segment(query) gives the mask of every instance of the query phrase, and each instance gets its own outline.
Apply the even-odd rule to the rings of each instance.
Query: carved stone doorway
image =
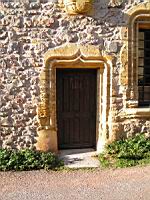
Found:
[[[71,44],[64,45],[50,50],[45,54],[45,65],[43,70],[40,76],[40,85],[41,91],[40,95],[41,101],[38,107],[38,115],[39,123],[37,143],[36,148],[43,151],[49,151],[58,152],[58,126],[56,104],[57,100],[56,77],[56,73],[57,69],[68,69],[66,68],[75,69],[94,69],[97,71],[96,90],[96,143],[96,147],[97,151],[101,151],[108,138],[107,136],[109,131],[108,120],[109,116],[110,104],[110,75],[111,61],[111,57],[102,55],[98,47],[90,45],[83,46],[78,44]]]

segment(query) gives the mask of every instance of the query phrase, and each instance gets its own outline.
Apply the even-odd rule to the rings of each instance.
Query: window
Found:
[[[149,23],[145,24],[147,23],[140,24],[139,22],[138,35],[138,63],[138,87],[139,105],[141,107],[150,107],[150,25]]]
[[[145,107],[144,109],[139,109],[139,111],[145,110],[149,116],[150,104],[150,48],[150,5],[146,0],[144,2],[134,6],[127,11],[128,22],[127,26],[121,28],[121,35],[123,43],[123,47],[121,51],[121,55],[122,69],[120,79],[120,83],[125,86],[123,92],[125,101],[124,106],[127,108],[136,108]]]

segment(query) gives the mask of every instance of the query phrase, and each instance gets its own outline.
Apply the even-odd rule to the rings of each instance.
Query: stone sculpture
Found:
[[[61,7],[65,8],[65,11],[69,14],[74,14],[87,13],[92,7],[92,0],[59,0],[59,5],[60,3]]]

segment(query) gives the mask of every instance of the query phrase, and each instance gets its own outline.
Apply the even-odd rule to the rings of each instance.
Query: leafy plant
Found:
[[[143,134],[137,134],[134,138],[130,138],[125,140],[116,141],[110,144],[106,145],[104,153],[99,155],[99,159],[101,163],[102,166],[107,167],[111,167],[109,166],[116,167],[126,167],[150,163],[150,139],[145,137],[145,135]]]
[[[52,152],[46,153],[40,152],[27,149],[25,149],[17,151],[12,150],[0,149],[0,170],[3,171],[14,170],[18,171],[27,170],[48,169],[55,169],[55,168],[63,166],[63,162],[60,160],[58,158],[55,154],[51,153]]]

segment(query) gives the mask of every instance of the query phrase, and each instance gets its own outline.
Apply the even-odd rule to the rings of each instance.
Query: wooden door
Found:
[[[57,84],[56,88],[57,92],[57,114],[58,136],[58,141],[59,149],[76,148],[86,148],[95,147],[96,141],[96,79],[97,69],[57,69]]]

